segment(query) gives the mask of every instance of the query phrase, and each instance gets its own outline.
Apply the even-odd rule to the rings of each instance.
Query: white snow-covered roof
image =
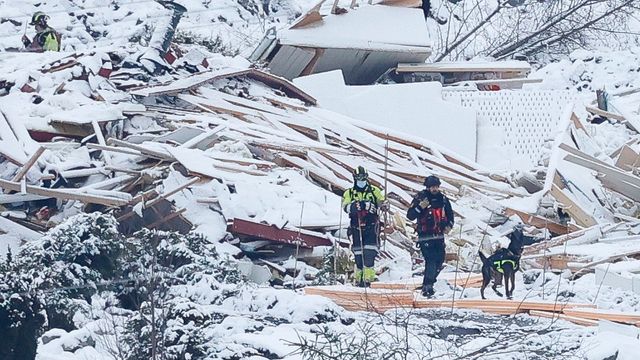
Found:
[[[279,34],[280,44],[328,48],[346,48],[376,50],[419,52],[430,51],[431,42],[422,9],[402,8],[381,5],[369,6],[363,5],[359,8],[349,9],[347,13],[336,15],[327,15],[320,21],[306,27],[283,30]]]

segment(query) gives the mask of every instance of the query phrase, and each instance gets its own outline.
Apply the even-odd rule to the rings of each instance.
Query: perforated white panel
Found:
[[[529,168],[536,165],[542,153],[545,140],[551,138],[565,106],[572,104],[576,98],[570,91],[506,90],[490,92],[444,90],[442,94],[444,99],[458,104],[464,107],[472,108],[477,111],[478,131],[478,138],[477,161],[482,164],[491,168]]]

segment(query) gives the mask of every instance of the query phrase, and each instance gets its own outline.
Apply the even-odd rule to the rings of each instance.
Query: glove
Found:
[[[439,226],[442,231],[444,234],[448,234],[451,230],[451,226],[450,225],[447,221],[443,220],[441,222],[440,220]]]
[[[380,204],[379,209],[383,211],[388,211],[389,209],[389,205],[388,201],[384,201]]]
[[[25,35],[23,35],[21,39],[21,40],[25,47],[30,45],[31,42],[29,38]]]
[[[349,209],[349,213],[352,214],[356,213],[358,211],[359,203],[360,202],[352,202],[350,205]]]
[[[426,199],[421,200],[418,205],[421,209],[426,209],[430,204],[429,200],[425,198]]]

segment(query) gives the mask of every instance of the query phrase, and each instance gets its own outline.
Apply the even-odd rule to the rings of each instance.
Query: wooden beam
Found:
[[[183,184],[179,185],[179,186],[164,193],[160,194],[156,198],[145,204],[145,207],[151,207],[160,201],[169,197],[181,191],[190,186],[195,184],[200,181],[202,179],[198,177],[194,177],[188,181]]]
[[[119,197],[109,197],[83,193],[78,190],[80,189],[51,189],[39,187],[38,186],[26,185],[26,192],[30,194],[38,195],[46,197],[52,197],[65,200],[76,200],[85,203],[91,203],[109,206],[122,206],[128,204],[130,200]],[[21,183],[0,179],[0,187],[12,191],[21,192]]]
[[[573,220],[581,226],[586,227],[595,226],[598,222],[594,218],[583,209],[569,196],[561,189],[556,185],[552,183],[551,194],[556,200],[564,205],[563,209],[571,215]]]
[[[626,182],[640,187],[640,177],[631,175],[600,160],[573,148],[565,144],[563,144],[559,147],[571,154],[566,156],[565,159],[566,160],[613,177],[617,177]]]
[[[570,316],[589,319],[596,320],[606,320],[636,325],[640,320],[640,313],[622,312],[608,310],[594,309],[579,309],[567,309],[563,310],[563,313]]]
[[[627,120],[624,116],[610,112],[591,106],[585,106],[586,110],[591,113],[597,115],[610,119],[616,120],[621,122]]]
[[[107,146],[101,145],[99,144],[89,143],[85,145],[88,147],[86,148],[92,149],[115,152],[137,156],[149,156],[144,154],[143,154],[139,151],[131,149],[119,147]]]
[[[564,314],[546,311],[530,310],[529,313],[532,316],[554,319],[558,319],[568,321],[579,325],[588,326],[598,326],[598,321],[575,316],[571,316]]]
[[[96,136],[96,138],[99,144],[103,146],[106,146],[106,142],[100,126],[97,120],[93,119],[91,122],[93,128]],[[107,152],[103,152],[102,154],[106,165],[111,165],[111,155]]]
[[[36,162],[40,156],[41,156],[45,149],[44,147],[40,146],[32,155],[28,160],[11,180],[11,181],[16,182],[20,181],[26,174],[29,170]]]
[[[617,260],[627,257],[633,256],[640,255],[640,249],[631,251],[619,254],[586,264],[571,276],[571,279],[575,279],[580,276],[586,273],[591,271],[595,266],[606,263],[612,263]]]
[[[579,228],[572,224],[568,224],[567,226],[561,224],[536,215],[534,215],[514,209],[510,208],[505,208],[504,215],[509,216],[516,215],[520,217],[524,223],[533,226],[537,228],[545,228],[552,232],[556,234],[564,234],[572,232],[579,230]]]
[[[108,141],[109,144],[123,147],[136,150],[140,152],[145,155],[147,155],[151,157],[160,159],[165,160],[176,160],[168,154],[149,149],[143,146],[126,142],[115,138],[110,138]]]
[[[163,218],[160,219],[156,221],[151,224],[144,226],[150,229],[154,229],[162,224],[167,222],[179,216],[187,210],[186,208],[182,208],[178,210],[173,212],[172,212]]]
[[[602,233],[601,227],[605,226],[599,224],[594,226],[576,231],[572,233],[558,236],[551,239],[527,246],[525,246],[523,254],[533,254],[541,251],[545,249],[545,248],[549,248],[562,245],[567,241],[577,238],[583,235],[592,230],[597,229]]]

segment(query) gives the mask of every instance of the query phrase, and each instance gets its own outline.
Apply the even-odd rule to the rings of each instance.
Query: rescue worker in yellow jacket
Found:
[[[33,14],[30,24],[35,26],[36,34],[31,41],[26,35],[23,35],[22,40],[25,47],[26,51],[38,52],[47,51],[60,51],[61,43],[61,35],[46,24],[50,17],[44,13],[39,11]]]
[[[353,174],[354,186],[346,190],[343,195],[342,202],[343,210],[349,214],[350,218],[350,225],[348,233],[352,240],[352,250],[354,254],[357,269],[356,276],[356,285],[362,287],[367,287],[376,279],[376,273],[374,269],[374,264],[378,251],[379,220],[378,209],[386,207],[385,197],[379,188],[369,183],[368,178],[368,174],[365,168],[360,166],[355,169]]]

